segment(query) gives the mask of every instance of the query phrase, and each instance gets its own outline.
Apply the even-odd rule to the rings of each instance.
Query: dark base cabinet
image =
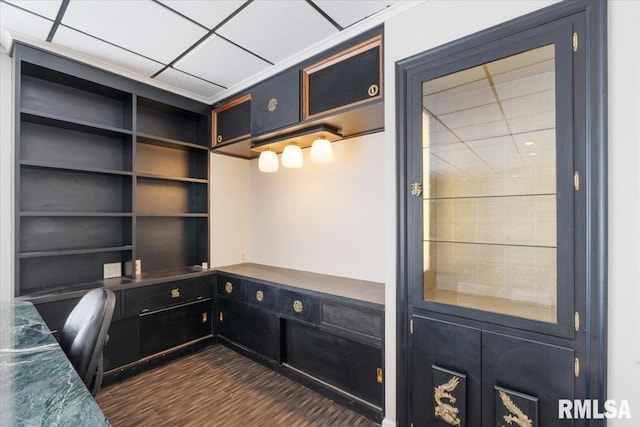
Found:
[[[383,402],[383,387],[378,374],[382,366],[381,354],[379,349],[346,339],[297,322],[290,321],[286,322],[285,345],[286,351],[285,360],[286,364],[343,390],[380,408]]]
[[[384,403],[383,390],[383,307],[343,298],[311,292],[301,288],[295,289],[274,283],[218,273],[216,277],[216,306],[215,329],[220,341],[242,354],[268,366],[349,408],[377,421],[381,420]]]
[[[104,361],[104,371],[107,372],[118,367],[134,362],[140,358],[140,332],[139,323],[137,318],[131,318],[114,321],[112,321],[109,331],[109,340],[103,351]]]

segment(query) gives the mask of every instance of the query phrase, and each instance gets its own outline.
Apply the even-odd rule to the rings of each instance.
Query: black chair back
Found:
[[[108,338],[108,331],[112,318],[115,305],[115,294],[107,289],[101,288],[92,290],[83,296],[67,318],[60,335],[60,344],[73,366],[89,390],[95,396],[100,386],[102,375],[102,352]]]

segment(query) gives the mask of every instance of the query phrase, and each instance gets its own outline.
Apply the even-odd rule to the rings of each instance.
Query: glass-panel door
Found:
[[[570,33],[558,30],[543,34],[536,40],[527,39],[484,53],[460,58],[450,64],[437,64],[416,73],[410,81],[412,113],[410,204],[414,220],[410,223],[413,300],[414,307],[531,329],[530,321],[539,322],[541,331],[569,334],[569,313],[573,310],[574,202],[573,82]]]
[[[555,45],[551,44],[427,81],[422,84],[424,220],[424,299],[548,322],[556,322],[557,294],[556,177],[555,76]]]

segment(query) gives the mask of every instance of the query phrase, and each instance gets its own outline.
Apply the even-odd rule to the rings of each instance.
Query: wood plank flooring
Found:
[[[143,426],[360,426],[364,427],[377,426],[374,422],[239,354],[221,345],[215,345],[100,390],[96,399],[100,407],[114,427]]]

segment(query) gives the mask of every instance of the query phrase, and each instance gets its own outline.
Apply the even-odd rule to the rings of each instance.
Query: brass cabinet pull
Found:
[[[369,96],[376,96],[379,92],[379,86],[376,84],[372,84],[374,85],[369,86],[368,91]]]
[[[206,323],[207,322],[208,316],[207,312],[203,312],[202,315],[202,323]]]
[[[299,300],[295,300],[293,303],[293,308],[296,313],[301,313],[303,310],[303,305],[301,301]]]
[[[180,296],[180,292],[179,288],[176,288],[171,290],[171,298],[179,298]]]
[[[226,282],[225,287],[225,291],[229,294],[231,294],[233,291],[233,284],[230,282]]]
[[[224,317],[223,312],[220,312],[219,315],[219,321],[222,322],[223,322]]]
[[[381,367],[377,367],[376,370],[376,382],[382,384],[383,380],[383,371]]]
[[[263,291],[259,290],[257,291],[256,292],[256,300],[260,302],[262,302],[264,298],[264,296]]]

